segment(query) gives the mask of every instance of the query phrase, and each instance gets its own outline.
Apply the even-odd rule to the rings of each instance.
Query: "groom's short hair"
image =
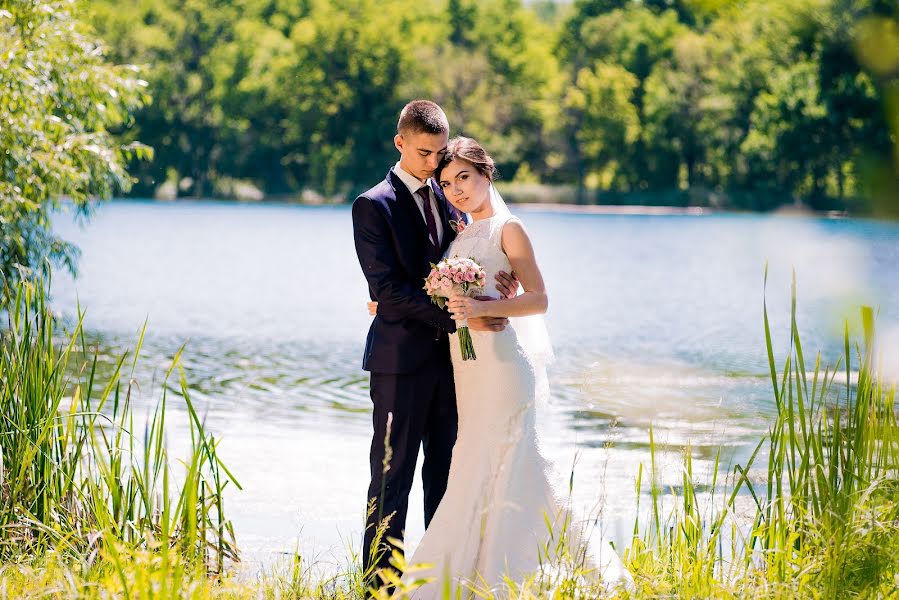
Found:
[[[401,135],[407,133],[449,134],[449,126],[447,118],[443,110],[436,103],[426,100],[415,100],[407,104],[402,110],[397,125],[397,133]]]

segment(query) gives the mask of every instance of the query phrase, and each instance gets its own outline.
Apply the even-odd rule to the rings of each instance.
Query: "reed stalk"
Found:
[[[81,308],[72,329],[57,340],[59,325],[48,306],[44,280],[20,282],[13,290],[6,289],[6,327],[0,330],[0,454],[4,458],[0,486],[0,559],[6,561],[61,550],[80,560],[91,560],[101,552],[108,556],[122,548],[150,550],[174,547],[187,564],[203,564],[208,571],[222,573],[228,560],[238,560],[232,525],[224,513],[224,489],[230,484],[239,485],[217,455],[217,439],[205,427],[192,402],[180,360],[184,347],[177,352],[164,380],[162,396],[142,431],[136,428],[133,402],[134,374],[147,325],[142,328],[135,351],[122,353],[102,383],[98,375],[99,351],[90,349],[85,340]],[[170,378],[177,372],[180,389],[180,409],[187,412],[192,446],[180,469],[172,464],[165,443]]]

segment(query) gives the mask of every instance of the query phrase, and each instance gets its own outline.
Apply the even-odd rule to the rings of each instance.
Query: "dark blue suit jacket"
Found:
[[[414,372],[436,351],[445,350],[448,340],[445,334],[455,332],[455,323],[448,312],[434,305],[423,289],[424,281],[430,270],[430,263],[437,263],[455,236],[448,220],[461,218],[459,213],[448,203],[439,187],[432,184],[443,226],[442,248],[435,249],[429,240],[426,223],[411,193],[399,177],[391,170],[384,181],[357,197],[352,207],[355,246],[358,258],[369,287],[370,297],[378,302],[378,311],[369,330],[363,361],[363,369],[377,373],[401,374]]]

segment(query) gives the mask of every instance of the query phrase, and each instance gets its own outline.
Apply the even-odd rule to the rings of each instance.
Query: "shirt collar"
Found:
[[[430,188],[430,180],[422,182],[417,178],[407,172],[401,167],[398,161],[393,168],[394,172],[406,186],[414,198],[416,193],[423,185],[428,185]]]

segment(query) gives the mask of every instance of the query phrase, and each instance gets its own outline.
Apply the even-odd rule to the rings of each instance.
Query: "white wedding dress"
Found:
[[[450,338],[458,412],[458,436],[454,447],[446,492],[424,535],[407,565],[431,564],[432,568],[406,573],[407,582],[422,577],[436,578],[412,592],[412,598],[427,600],[441,597],[444,586],[449,583],[452,598],[460,585],[504,595],[504,576],[518,583],[539,572],[544,547],[550,538],[548,521],[552,523],[556,539],[568,519],[568,534],[573,550],[585,549],[590,576],[609,586],[633,584],[629,574],[608,543],[584,544],[581,540],[590,536],[579,534],[580,524],[571,517],[550,484],[549,465],[539,452],[536,429],[536,405],[537,385],[535,369],[516,332],[515,320],[500,333],[470,331],[477,360],[462,361],[457,335]],[[502,227],[514,217],[502,212],[493,217],[473,222],[451,243],[446,256],[473,257],[486,271],[489,282],[500,269],[511,273],[511,266],[501,246]]]

